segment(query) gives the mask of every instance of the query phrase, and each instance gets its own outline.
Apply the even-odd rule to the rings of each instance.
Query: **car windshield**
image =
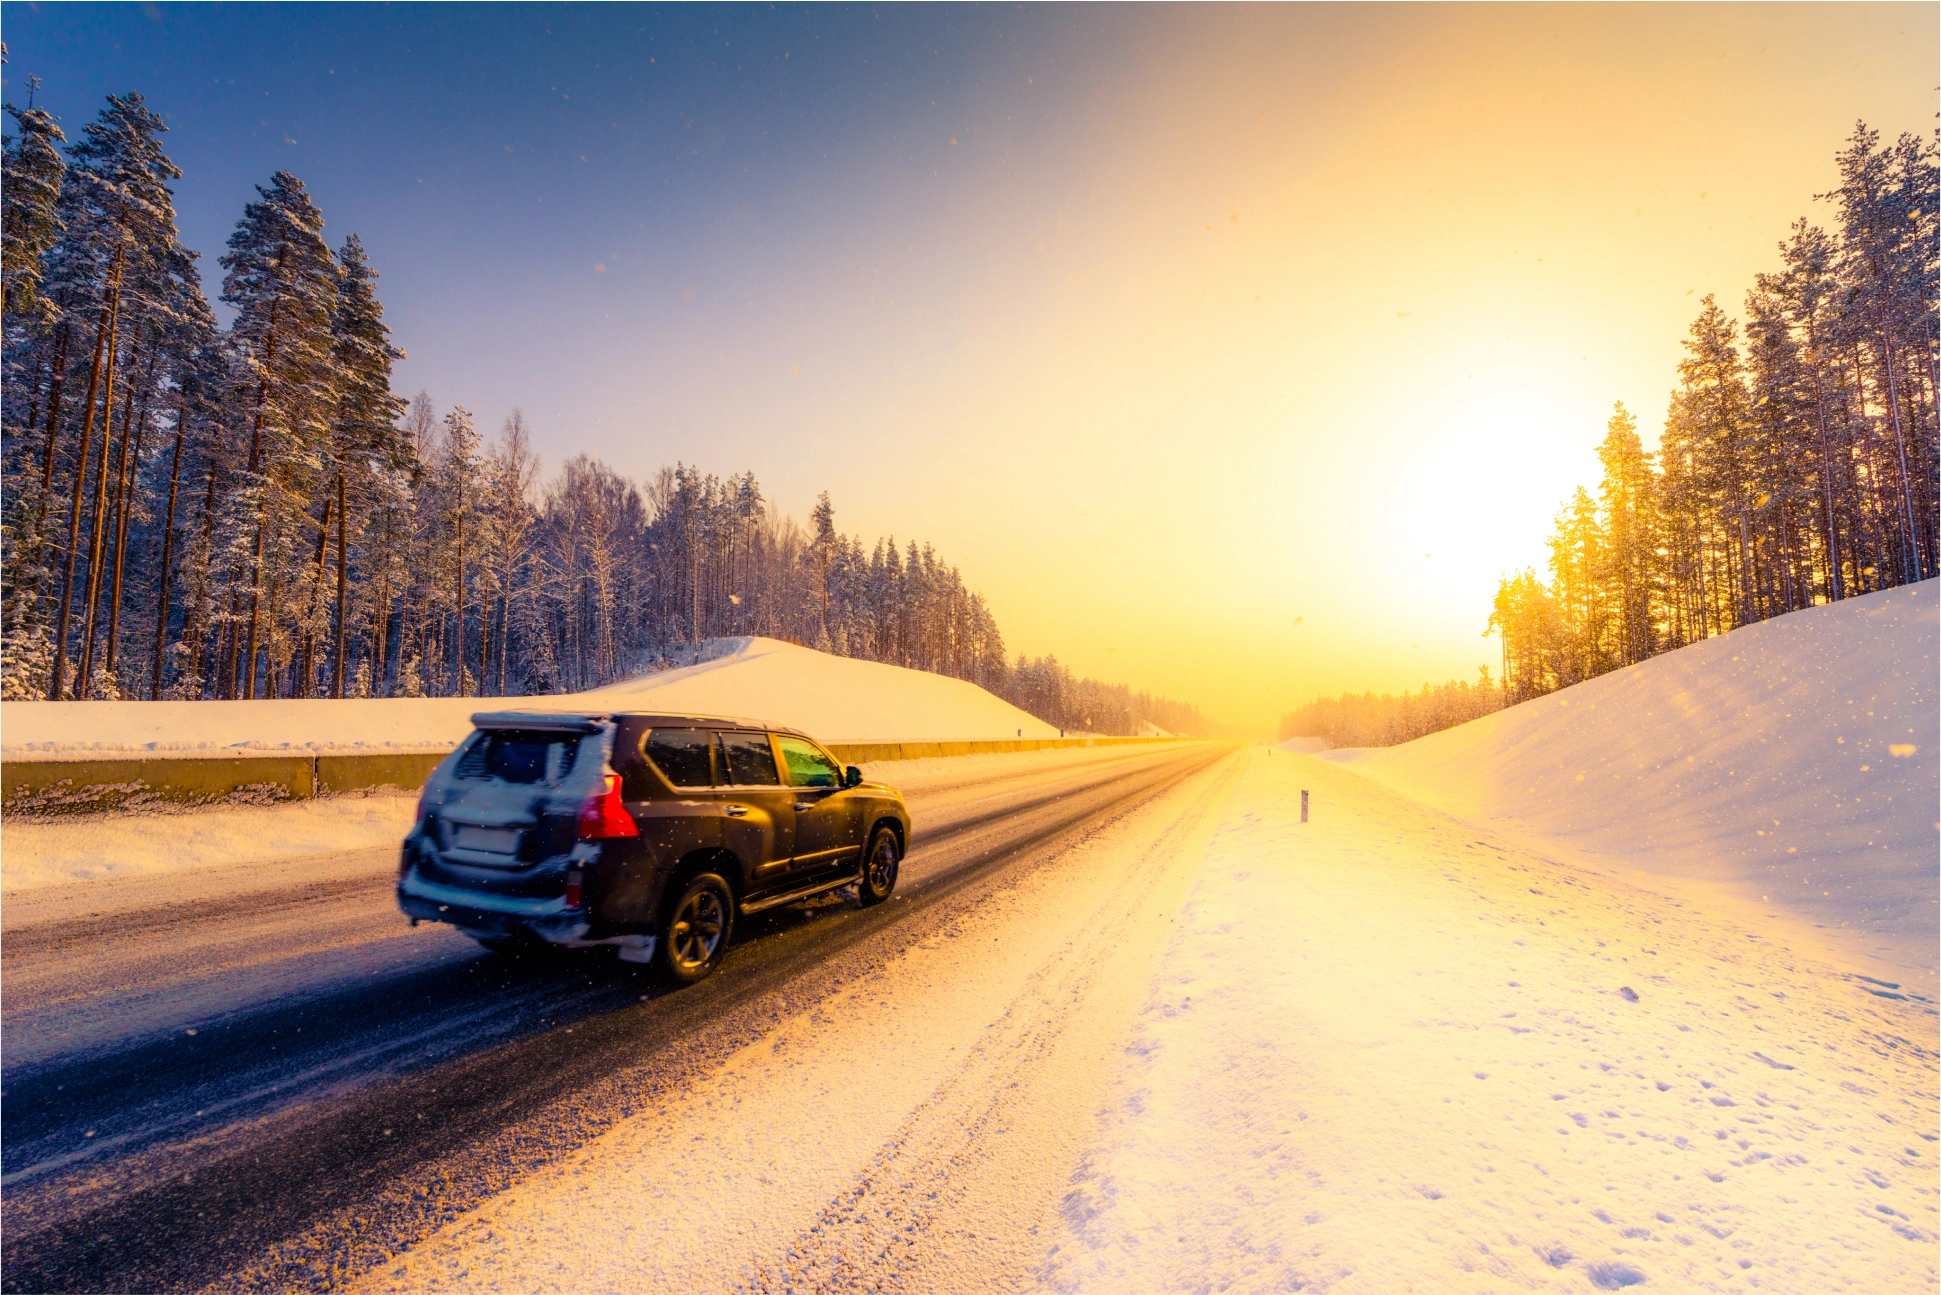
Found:
[[[842,774],[839,768],[814,745],[802,739],[786,736],[778,736],[792,786],[808,788],[836,787],[841,785]]]

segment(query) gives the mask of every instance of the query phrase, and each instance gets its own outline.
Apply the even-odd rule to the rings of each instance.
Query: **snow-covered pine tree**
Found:
[[[247,631],[231,631],[229,659],[221,666],[224,696],[257,696],[260,652],[269,646],[271,672],[288,641],[277,591],[304,587],[295,560],[304,548],[298,541],[323,477],[339,383],[332,342],[338,290],[337,266],[322,236],[323,218],[298,178],[280,170],[246,208],[224,254],[223,300],[238,312],[229,332],[247,381],[243,394],[251,428],[246,464],[237,476],[231,529],[235,539],[248,538],[236,584],[238,599],[247,601]]]
[[[5,194],[4,212],[0,214],[0,305],[9,334],[16,329],[46,334],[59,315],[58,305],[41,293],[42,259],[64,230],[57,206],[67,165],[60,150],[66,138],[54,116],[32,105],[24,109],[7,102],[3,108],[13,127],[0,142],[0,178]]]
[[[1659,541],[1651,457],[1642,447],[1635,418],[1617,402],[1597,452],[1603,469],[1600,504],[1606,566],[1604,577],[1611,606],[1613,663],[1630,664],[1649,656],[1655,648],[1653,599]]]
[[[6,515],[0,519],[0,578],[6,585],[0,597],[0,696],[17,699],[45,694],[52,649],[39,608],[45,548],[40,539],[46,495],[33,469],[36,436],[51,441],[40,427],[46,384],[56,382],[65,349],[54,344],[61,313],[54,299],[42,292],[43,260],[64,229],[57,206],[67,164],[60,150],[66,139],[54,117],[30,103],[37,80],[29,78],[30,104],[24,110],[8,102],[3,109],[14,127],[0,138],[0,189],[6,196],[0,213],[0,341],[5,365],[0,387],[0,428],[4,428],[4,468],[0,473]]]
[[[449,596],[452,608],[452,685],[454,695],[467,696],[465,680],[472,675],[467,665],[468,645],[466,629],[467,592],[466,581],[468,566],[476,557],[468,548],[467,526],[478,510],[479,441],[470,412],[461,406],[453,406],[444,420],[443,458],[438,467],[440,477],[444,524],[450,540]]]
[[[125,344],[131,364],[142,339],[139,325],[121,329],[125,288],[131,314],[138,319],[147,302],[142,284],[182,253],[175,232],[170,182],[181,174],[161,149],[159,136],[168,128],[137,94],[114,96],[71,148],[58,210],[65,230],[45,259],[42,285],[65,311],[89,310],[95,318],[70,510],[60,613],[55,636],[50,695],[64,695],[80,541],[89,465],[95,466],[88,563],[85,579],[81,684],[87,676],[103,562],[110,446],[114,423],[116,382]],[[45,475],[50,478],[65,413],[51,400]],[[94,428],[101,428],[99,455],[95,451]]]
[[[505,695],[509,680],[507,660],[511,642],[514,590],[529,555],[537,516],[531,500],[540,465],[531,445],[531,433],[521,409],[515,408],[502,425],[499,441],[493,452],[489,474],[492,496],[491,560],[495,572],[498,602],[498,629],[492,666],[486,677],[494,680],[495,695]]]
[[[377,275],[358,236],[353,232],[339,249],[337,308],[332,322],[333,358],[338,380],[338,395],[332,423],[331,459],[334,463],[338,521],[331,695],[344,696],[349,612],[348,536],[355,533],[361,540],[373,509],[396,505],[418,468],[416,445],[399,424],[407,403],[390,390],[392,366],[405,353],[393,344],[375,290]]]

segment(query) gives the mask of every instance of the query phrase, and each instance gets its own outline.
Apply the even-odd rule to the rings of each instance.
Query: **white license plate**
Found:
[[[516,853],[519,835],[517,830],[458,825],[455,830],[453,844],[458,848],[467,850],[510,855]]]

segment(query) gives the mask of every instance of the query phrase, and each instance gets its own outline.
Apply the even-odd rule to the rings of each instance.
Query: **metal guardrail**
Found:
[[[271,754],[211,757],[6,760],[0,763],[0,812],[9,817],[38,817],[216,804],[265,804],[385,790],[416,791],[448,751],[331,755]],[[1130,737],[1080,737],[1076,738],[828,744],[830,751],[846,764],[1168,741],[1177,739]]]

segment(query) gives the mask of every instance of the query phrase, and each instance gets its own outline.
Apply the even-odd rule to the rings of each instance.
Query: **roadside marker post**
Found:
[[[1300,821],[1304,824],[1308,823],[1309,800],[1309,792],[1306,788],[1301,791],[1301,816]]]

